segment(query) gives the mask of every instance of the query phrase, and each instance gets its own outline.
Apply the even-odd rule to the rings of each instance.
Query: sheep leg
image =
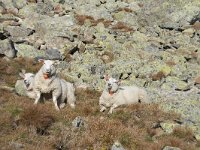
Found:
[[[117,104],[113,104],[110,109],[108,113],[108,114],[112,114],[114,109],[119,106]]]
[[[58,105],[57,100],[58,99],[57,96],[53,96],[53,102],[55,106],[56,110],[58,110],[59,112],[60,109]]]
[[[106,109],[106,107],[102,105],[100,105],[100,112],[104,112]]]
[[[36,91],[36,98],[34,103],[35,105],[39,102],[41,95],[40,91]]]

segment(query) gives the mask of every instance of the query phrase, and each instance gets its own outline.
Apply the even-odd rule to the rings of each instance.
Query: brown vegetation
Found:
[[[161,71],[157,72],[159,73],[153,74],[150,76],[153,81],[161,80],[161,79],[166,77],[164,73]]]
[[[98,99],[101,93],[96,91],[88,90],[76,90],[77,102],[77,106],[75,110],[73,110],[68,106],[61,110],[61,112],[56,112],[52,102],[47,102],[34,106],[32,100],[26,97],[16,95],[15,93],[0,89],[0,135],[0,145],[1,149],[13,149],[10,144],[11,142],[21,143],[25,149],[33,150],[38,149],[48,150],[59,149],[68,149],[72,150],[81,149],[109,149],[117,139],[126,149],[131,149],[142,150],[148,148],[148,150],[161,150],[165,145],[179,147],[183,150],[189,150],[197,149],[198,143],[194,140],[192,131],[185,128],[176,128],[172,134],[158,135],[157,131],[160,122],[177,120],[180,116],[173,113],[167,113],[160,110],[158,105],[152,104],[153,105],[137,104],[118,108],[111,116],[106,113],[100,113],[99,110]],[[0,81],[3,80],[7,83],[14,83],[18,76],[18,72],[21,68],[24,69],[35,72],[37,64],[33,65],[32,63],[23,63],[29,60],[19,59],[8,62],[0,60],[2,65],[0,71],[1,76]],[[84,120],[86,125],[78,130],[72,126],[72,122],[77,116],[81,116]],[[12,66],[16,66],[15,70]],[[11,72],[8,68],[11,67]]]
[[[117,22],[117,24],[116,24],[111,28],[114,30],[118,30],[124,32],[130,32],[134,31],[134,29],[126,25],[125,23],[121,22]]]
[[[124,11],[130,13],[134,12],[133,11],[132,9],[128,8],[120,8],[116,11]]]
[[[84,25],[84,24],[86,20],[90,20],[91,24],[91,26],[95,26],[99,23],[102,22],[106,28],[107,27],[110,25],[111,25],[111,21],[107,20],[106,20],[103,18],[95,20],[92,16],[84,15],[76,15],[75,17],[79,25]]]

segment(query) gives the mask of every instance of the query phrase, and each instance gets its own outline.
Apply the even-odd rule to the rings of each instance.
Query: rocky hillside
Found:
[[[0,0],[0,54],[4,55],[10,58],[19,57],[31,57],[35,59],[43,58],[61,60],[59,67],[60,72],[66,79],[75,83],[77,87],[81,86],[100,91],[103,89],[104,85],[102,78],[105,73],[122,80],[122,84],[129,85],[135,84],[141,87],[145,87],[152,102],[159,102],[164,110],[173,110],[181,114],[183,118],[181,124],[188,125],[194,129],[197,139],[200,139],[200,100],[199,96],[200,72],[200,0],[93,0]]]

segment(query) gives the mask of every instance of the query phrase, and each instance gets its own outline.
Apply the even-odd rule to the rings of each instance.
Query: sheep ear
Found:
[[[44,63],[44,59],[38,59],[38,62]]]
[[[26,72],[26,70],[22,69],[21,71],[24,75]]]
[[[60,64],[60,61],[58,60],[54,60],[54,64],[56,65]]]
[[[107,82],[109,80],[109,76],[106,74],[105,76],[104,74],[104,78]]]
[[[24,73],[20,72],[19,75],[21,77],[24,79],[25,77]]]
[[[121,80],[117,80],[117,84],[120,85],[121,84]]]

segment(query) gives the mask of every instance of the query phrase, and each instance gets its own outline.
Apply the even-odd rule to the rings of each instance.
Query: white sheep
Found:
[[[62,104],[60,103],[62,102],[65,95],[65,94],[70,97],[70,96],[73,97],[73,100],[69,99],[70,105],[73,109],[75,106],[75,98],[74,93],[66,92],[66,93],[64,92],[67,87],[68,83],[67,85],[64,81],[57,77],[55,65],[55,61],[49,60],[39,60],[43,62],[43,66],[41,68],[36,74],[34,78],[34,91],[36,95],[35,101],[34,104],[37,104],[40,99],[42,93],[52,93],[52,97],[56,110],[60,110],[58,103]],[[62,83],[63,81],[63,85]],[[71,91],[73,91],[72,89]]]
[[[75,96],[75,89],[73,84],[65,81],[66,80],[60,79],[61,81],[62,93],[62,97],[61,95],[59,102],[60,100],[60,107],[62,107],[63,108],[67,102],[71,107],[71,108],[75,108],[76,97]],[[26,94],[29,98],[36,99],[36,94],[33,89],[34,89],[34,79],[35,75],[32,73],[25,73],[25,70],[22,70],[21,74],[20,72],[19,74],[23,79],[26,91]],[[48,99],[50,99],[51,96],[49,94],[45,94],[44,96],[43,94],[43,98]]]
[[[144,89],[134,86],[120,86],[119,80],[113,79],[115,78],[109,78],[107,75],[105,78],[106,82],[106,86],[102,94],[99,99],[100,110],[101,112],[105,111],[107,107],[110,107],[109,114],[113,113],[113,110],[117,107],[121,105],[128,104],[132,104],[140,102],[143,103],[149,103],[149,100],[148,100],[146,91]]]
[[[36,95],[34,91],[33,92],[34,80],[34,76],[36,76],[32,73],[25,73],[25,70],[21,70],[23,71],[18,74],[23,78],[23,79],[26,92],[26,95],[30,98],[35,99],[36,97]]]

